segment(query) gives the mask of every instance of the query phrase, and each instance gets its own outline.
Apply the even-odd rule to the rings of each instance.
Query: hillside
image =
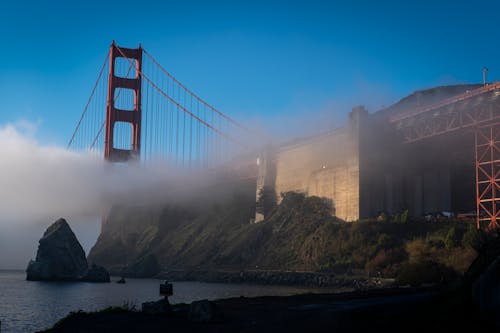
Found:
[[[477,254],[472,247],[477,236],[472,224],[458,221],[422,222],[397,222],[389,220],[384,222],[368,221],[353,223],[344,223],[330,216],[328,204],[318,197],[306,197],[301,194],[290,192],[285,194],[282,203],[274,209],[267,220],[258,224],[249,224],[253,214],[253,197],[237,193],[224,205],[218,204],[206,209],[196,211],[187,207],[124,208],[116,207],[112,210],[96,244],[89,255],[89,261],[106,267],[116,274],[120,274],[125,266],[125,274],[132,276],[152,276],[161,271],[182,270],[266,270],[326,272],[337,274],[367,274],[390,277],[398,276],[402,271],[431,263],[437,264],[440,272],[451,270],[459,273],[464,272]]]

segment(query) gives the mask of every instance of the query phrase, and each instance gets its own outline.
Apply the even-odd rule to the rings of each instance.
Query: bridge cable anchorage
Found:
[[[109,50],[102,65],[97,78],[90,95],[85,106],[81,116],[73,133],[68,143],[67,148],[68,149],[69,149],[73,142],[80,127],[86,113],[89,107],[93,97],[95,93],[99,82],[101,78],[107,63],[109,59]]]
[[[104,120],[104,121],[101,125],[101,126],[94,139],[89,149],[93,149],[98,140],[98,139],[102,132],[105,126],[106,122],[106,120]],[[116,95],[116,96],[113,97],[113,105],[119,97],[122,91],[122,89],[120,89]],[[128,77],[132,68],[134,67],[133,62],[129,65],[127,72],[125,76]],[[109,51],[108,53],[108,58],[109,56]]]
[[[248,146],[211,125],[188,110],[182,105],[166,93],[147,76],[141,71],[138,71],[138,74],[143,78],[154,88],[162,95],[175,105],[175,106],[181,110],[186,114],[192,117],[205,126],[218,134],[228,140],[243,147],[247,147]],[[122,56],[124,58],[128,61],[133,65],[132,60],[128,59],[120,47],[116,46],[117,49]],[[227,115],[226,117],[230,119]]]
[[[202,99],[196,94],[184,85],[179,81],[169,72],[150,54],[145,50],[143,49],[144,54],[166,75],[175,83],[180,87],[186,92],[211,110],[230,122],[235,125],[247,131],[250,130],[235,120],[218,110],[214,107]]]

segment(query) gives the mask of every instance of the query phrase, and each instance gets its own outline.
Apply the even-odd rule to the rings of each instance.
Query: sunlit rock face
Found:
[[[48,227],[40,240],[35,262],[31,260],[27,268],[27,280],[60,281],[79,281],[105,282],[109,281],[109,274],[102,268],[94,267],[89,270],[88,264],[85,256],[85,252],[67,222],[61,218]]]

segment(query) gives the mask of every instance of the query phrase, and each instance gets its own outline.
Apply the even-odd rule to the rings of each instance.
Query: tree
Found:
[[[447,249],[451,249],[457,246],[459,243],[461,239],[456,227],[454,226],[452,226],[448,231],[446,235],[444,240],[445,246]]]
[[[256,205],[256,212],[262,214],[265,218],[277,205],[276,193],[273,187],[267,186],[263,186],[259,191],[258,199]]]

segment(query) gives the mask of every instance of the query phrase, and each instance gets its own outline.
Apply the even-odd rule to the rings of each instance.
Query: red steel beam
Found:
[[[402,132],[404,142],[409,143],[463,129],[470,128],[474,128],[488,124],[500,120],[500,107],[494,103],[479,103],[479,105],[473,106],[462,105],[448,106],[447,108],[435,110],[432,114],[422,114],[414,117],[399,121],[396,125],[396,129]]]
[[[412,118],[419,115],[427,113],[446,106],[478,96],[485,93],[500,89],[500,82],[496,82],[479,88],[445,99],[427,106],[417,108],[416,110],[410,111],[405,112],[397,115],[391,116],[389,119],[391,123],[393,123],[407,119]]]
[[[477,128],[475,132],[476,186],[476,219],[478,228],[486,226],[487,229],[498,229],[500,226],[500,149],[500,121],[486,126]]]

